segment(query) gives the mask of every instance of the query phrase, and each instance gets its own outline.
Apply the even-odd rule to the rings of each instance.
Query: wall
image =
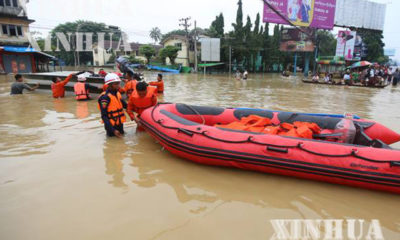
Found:
[[[180,43],[182,44],[182,50],[178,52],[178,55],[175,61],[176,64],[182,64],[183,66],[187,66],[189,65],[187,59],[187,46],[185,41],[181,39],[170,39],[164,43],[164,46],[175,46],[175,44]],[[194,62],[194,58],[191,57],[195,55],[189,53],[191,60],[192,64]],[[171,64],[169,59],[167,57],[166,62],[167,64]]]
[[[0,27],[0,42],[3,44],[18,45],[25,44],[29,43],[27,35],[29,31],[29,22],[19,19],[9,18],[5,17],[1,17],[0,19],[0,23],[3,24],[9,24],[22,26],[23,36],[13,37],[11,37],[2,33],[2,29]]]

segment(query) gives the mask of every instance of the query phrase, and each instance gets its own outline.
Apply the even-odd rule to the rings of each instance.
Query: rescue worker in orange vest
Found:
[[[63,80],[59,77],[53,77],[52,80],[53,84],[52,82],[51,86],[53,98],[64,98],[65,94],[65,86],[72,78],[73,77],[83,73],[84,72],[77,72],[79,73],[69,75]]]
[[[132,120],[135,120],[137,123],[137,116],[141,114],[144,110],[157,104],[156,88],[149,86],[146,82],[142,81],[136,84],[136,91],[132,94],[129,100],[128,105],[127,112]]]
[[[108,89],[99,96],[98,102],[101,113],[101,116],[107,135],[111,137],[114,136],[121,138],[124,133],[123,125],[126,120],[123,108],[127,109],[127,104],[122,98],[120,91],[119,93],[121,79],[120,81],[119,76],[113,73],[108,73],[105,78],[105,82],[108,86]]]
[[[124,91],[126,93],[127,97],[128,100],[132,94],[136,89],[137,81],[134,77],[134,73],[130,70],[126,72],[125,84]]]
[[[99,89],[99,88],[90,84],[85,82],[86,80],[86,76],[82,74],[80,75],[78,75],[78,81],[74,86],[74,92],[76,96],[76,100],[80,101],[89,100],[91,99],[89,92],[89,90],[95,90]]]
[[[162,74],[158,74],[157,81],[150,82],[149,84],[152,86],[158,87],[157,88],[157,92],[161,94],[164,92],[164,83]]]

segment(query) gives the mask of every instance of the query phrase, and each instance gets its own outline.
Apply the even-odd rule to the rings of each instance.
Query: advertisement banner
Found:
[[[386,4],[378,3],[370,1],[364,0],[336,0],[335,24],[336,26],[351,27],[370,29],[379,30],[383,31],[384,27],[386,12]]]
[[[289,52],[313,52],[315,47],[314,43],[315,33],[314,31],[307,29],[303,29],[304,32],[301,31],[295,28],[287,28],[282,30],[281,37],[280,47],[280,51]]]
[[[356,32],[352,31],[339,31],[337,41],[336,56],[340,57],[344,57],[347,60],[353,60],[355,41],[356,43]]]
[[[264,6],[263,21],[265,22],[281,24],[288,24],[289,26],[288,20],[292,24],[297,26],[310,27],[324,29],[333,29],[334,24],[335,14],[336,0],[265,0],[269,3],[267,5],[264,1]],[[271,9],[269,5],[271,5]],[[276,11],[279,13],[278,15]]]

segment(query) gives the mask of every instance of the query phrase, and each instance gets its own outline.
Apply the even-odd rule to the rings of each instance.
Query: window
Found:
[[[182,50],[182,43],[175,43],[175,47],[179,48],[179,50]]]
[[[17,36],[17,30],[15,25],[10,25],[8,26],[9,28],[9,35],[12,36]]]
[[[14,36],[14,37],[23,36],[23,33],[22,26],[11,25],[7,25],[5,24],[3,25],[2,26],[1,31],[3,35]]]
[[[139,56],[139,50],[136,50],[135,55],[138,56]]]
[[[14,7],[18,7],[18,1],[16,0],[12,0],[13,5]]]
[[[22,27],[21,26],[17,26],[17,32],[18,36],[23,36],[22,29]]]
[[[4,8],[4,0],[0,0],[0,6],[3,6]]]
[[[11,6],[11,0],[5,0],[5,5],[7,6]]]
[[[94,50],[95,55],[96,54],[98,54],[98,49],[96,47]]]
[[[8,25],[2,25],[2,32],[4,35],[8,35]]]

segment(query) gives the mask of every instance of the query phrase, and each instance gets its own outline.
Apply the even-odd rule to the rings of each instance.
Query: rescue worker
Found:
[[[105,69],[100,69],[98,73],[98,75],[102,76],[100,77],[105,77],[107,74],[108,73],[103,70]]]
[[[11,87],[11,91],[10,94],[13,95],[23,94],[23,90],[26,89],[29,91],[33,91],[37,89],[39,87],[39,83],[38,83],[33,87],[31,87],[27,84],[23,82],[24,79],[22,75],[18,74],[16,74],[15,77],[16,82],[12,83]]]
[[[136,85],[136,90],[131,96],[128,103],[127,113],[128,113],[131,119],[131,120],[135,120],[137,123],[137,116],[139,116],[144,110],[157,104],[156,88],[149,86],[146,82],[142,81]]]
[[[64,98],[65,94],[65,85],[74,77],[84,72],[77,72],[79,73],[69,75],[63,80],[59,77],[54,76],[52,79],[52,83],[53,82],[51,86],[53,98]]]
[[[107,90],[101,94],[98,100],[98,104],[101,112],[101,117],[106,131],[108,136],[122,137],[124,133],[123,124],[126,120],[123,108],[127,109],[127,104],[122,98],[120,91],[119,93],[121,79],[120,81],[119,76],[113,73],[108,73],[105,78],[105,82],[108,86]]]
[[[123,91],[124,92],[125,92],[127,96],[127,98],[128,100],[134,91],[135,91],[136,87],[137,81],[138,80],[134,79],[134,73],[130,70],[126,72],[125,85]]]
[[[150,82],[149,85],[157,87],[157,92],[162,94],[164,91],[164,83],[162,74],[158,74],[157,81]]]
[[[82,75],[78,75],[78,81],[74,86],[74,92],[76,96],[76,100],[80,101],[89,100],[91,99],[89,92],[89,90],[95,90],[99,89],[99,88],[90,84],[85,82],[86,81],[86,77],[85,76],[81,74]]]

